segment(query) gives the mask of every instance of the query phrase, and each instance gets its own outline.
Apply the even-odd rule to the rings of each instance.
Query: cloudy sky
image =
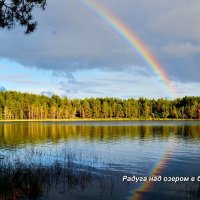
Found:
[[[0,90],[14,90],[41,94],[50,94],[52,93],[72,98],[97,97],[115,97],[128,98],[132,97],[137,98],[142,96],[150,98],[167,97],[171,95],[161,81],[154,72],[139,55],[138,52],[131,49],[126,40],[118,34],[107,24],[103,21],[90,9],[82,4],[80,0],[59,0],[59,2],[54,0],[47,0],[47,7],[45,11],[39,10],[35,10],[35,18],[38,22],[37,30],[32,34],[27,36],[23,34],[24,29],[18,26],[13,30],[0,29]],[[200,18],[200,0],[161,0],[95,0],[100,2],[122,20],[145,44],[160,63],[163,68],[169,76],[171,86],[175,89],[176,97],[181,97],[187,95],[200,95],[200,28],[199,24]]]

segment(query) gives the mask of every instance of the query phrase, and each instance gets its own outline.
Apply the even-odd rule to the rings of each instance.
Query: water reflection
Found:
[[[57,197],[55,198],[55,194],[59,195],[61,198],[70,199],[75,195],[70,194],[76,191],[84,192],[89,188],[96,192],[91,194],[98,196],[98,198],[103,197],[113,199],[115,195],[113,195],[113,189],[117,183],[117,178],[119,175],[110,171],[102,174],[100,171],[95,171],[89,168],[78,165],[74,163],[71,157],[64,163],[56,162],[50,166],[36,165],[28,165],[20,162],[19,160],[10,166],[9,163],[0,162],[0,199],[2,200],[13,199],[17,200],[22,199],[60,199]],[[87,196],[89,196],[91,193],[86,192]],[[125,188],[124,187],[121,183],[121,188]],[[74,199],[79,199],[78,196]]]
[[[80,125],[78,126],[69,124],[49,123],[34,123],[8,123],[0,124],[0,143],[1,147],[11,146],[10,147],[22,144],[26,144],[28,143],[33,144],[37,144],[44,143],[48,141],[57,143],[61,140],[69,141],[67,140],[77,140],[82,139],[86,141],[100,141],[107,142],[117,140],[119,140],[123,138],[127,138],[132,140],[136,139],[145,140],[159,139],[161,140],[166,139],[172,136],[172,135],[177,138],[188,140],[190,140],[194,142],[199,140],[200,134],[200,126],[195,124],[196,125],[186,125],[172,126],[167,125],[163,126],[160,123],[160,126],[152,126],[148,125],[138,126],[96,126]]]
[[[7,181],[11,188],[0,189],[0,199],[9,199],[7,194],[18,194],[19,198],[46,199],[96,199],[127,199],[134,195],[141,184],[125,183],[121,181],[123,175],[129,175],[148,176],[158,163],[166,157],[162,156],[175,145],[176,147],[171,153],[166,166],[162,166],[161,174],[168,176],[187,176],[200,175],[199,167],[200,163],[199,147],[200,141],[200,126],[198,121],[172,121],[166,122],[158,121],[112,122],[32,122],[10,123],[0,123],[0,187],[5,181],[5,177],[9,177]],[[192,199],[197,198],[198,188],[198,184],[192,186],[189,182],[186,189],[186,183],[176,184],[177,191],[172,183],[163,183],[158,185],[156,182],[150,191],[145,191],[140,195],[141,199],[175,199],[187,199],[186,193]],[[72,173],[72,183],[70,192],[69,176],[68,172]],[[16,176],[21,177],[21,185],[15,183]],[[31,193],[33,184],[39,190],[34,192],[35,196]],[[73,174],[71,170],[69,166],[73,166]],[[44,173],[46,178],[40,179]],[[55,169],[59,169],[59,175],[54,173],[58,173]],[[23,187],[28,184],[31,187]],[[16,188],[17,184],[21,188]],[[30,184],[27,180],[31,180]]]

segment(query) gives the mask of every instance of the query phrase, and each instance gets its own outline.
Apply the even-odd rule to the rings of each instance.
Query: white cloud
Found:
[[[200,83],[198,82],[193,82],[187,83],[189,82],[185,83],[179,82],[175,82],[173,83],[177,91],[178,97],[191,96],[197,96],[200,92]]]
[[[154,97],[165,97],[169,95],[165,88],[156,78],[149,74],[144,76],[141,74],[140,70],[125,70],[122,72],[102,72],[98,70],[93,71],[84,71],[89,75],[80,77],[80,74],[76,74],[75,77],[76,81],[71,82],[69,81],[62,81],[58,89],[62,94],[72,98],[87,97],[117,97],[128,98],[133,97],[138,98],[143,96]],[[156,90],[152,90],[152,88],[156,88]]]

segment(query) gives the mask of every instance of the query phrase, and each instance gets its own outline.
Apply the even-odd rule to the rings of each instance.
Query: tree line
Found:
[[[118,118],[139,119],[167,119],[165,118],[174,119],[200,119],[200,97],[194,97],[194,96],[179,98],[172,100],[162,98],[158,99],[138,98],[140,99],[129,98],[131,99],[109,98],[110,97],[102,98],[70,99],[66,97],[62,98],[56,95],[50,97],[43,95],[38,95],[34,94],[24,93],[13,91],[0,91],[0,120],[27,119],[73,119],[77,118],[86,119],[99,119],[103,118],[108,119]]]

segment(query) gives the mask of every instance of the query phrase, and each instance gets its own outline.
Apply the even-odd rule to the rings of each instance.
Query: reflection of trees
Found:
[[[30,123],[9,123],[7,124],[0,124],[0,145],[7,145],[14,146],[19,144],[30,143],[42,143],[48,140],[53,142],[57,142],[62,139],[66,140],[74,140],[83,139],[86,141],[102,141],[119,140],[123,138],[127,138],[132,140],[137,139],[143,139],[147,140],[154,139],[167,139],[172,135],[175,137],[179,137],[192,140],[193,141],[199,141],[200,126],[196,125],[190,126],[87,126],[81,125],[77,126],[73,125],[60,124]]]

